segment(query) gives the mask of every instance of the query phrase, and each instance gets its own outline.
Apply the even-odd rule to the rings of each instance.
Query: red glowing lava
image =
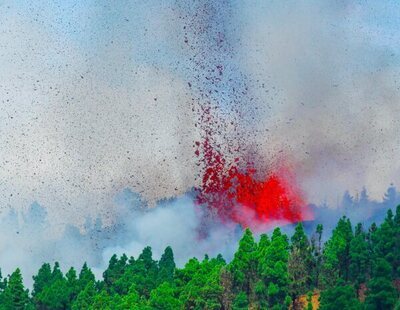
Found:
[[[205,164],[205,168],[203,174],[201,187],[197,198],[199,203],[205,205],[223,221],[232,221],[240,224],[245,227],[249,227],[256,230],[276,221],[290,223],[297,222],[312,218],[312,216],[306,205],[306,202],[294,179],[287,170],[282,168],[269,174],[262,180],[256,178],[256,170],[248,163],[245,168],[240,169],[238,166],[240,160],[236,158],[233,164],[228,164],[223,156],[212,148],[208,140],[202,143],[203,155],[203,160]],[[195,144],[200,148],[200,143]]]
[[[306,201],[296,181],[295,175],[287,164],[272,167],[265,171],[256,171],[255,167],[261,166],[264,162],[255,160],[261,155],[257,150],[256,140],[258,128],[257,122],[262,121],[264,103],[258,100],[256,87],[261,87],[238,69],[236,43],[231,41],[225,30],[225,23],[221,21],[219,14],[220,6],[211,1],[208,5],[201,4],[194,15],[189,14],[182,16],[184,34],[183,41],[193,53],[190,59],[193,63],[193,79],[187,82],[192,96],[191,105],[197,119],[195,126],[199,131],[201,141],[196,142],[194,153],[201,168],[201,182],[196,201],[210,210],[204,217],[212,216],[225,222],[232,222],[256,229],[279,222],[298,222],[312,217],[307,207]],[[252,165],[251,160],[257,161],[257,165]],[[207,227],[208,218],[203,221]],[[265,87],[263,82],[262,87],[264,93]]]

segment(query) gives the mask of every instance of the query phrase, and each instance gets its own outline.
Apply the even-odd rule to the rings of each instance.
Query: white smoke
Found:
[[[52,234],[44,209],[36,203],[31,206],[26,214],[18,214],[12,211],[0,220],[0,264],[3,275],[9,274],[18,267],[23,271],[25,281],[29,287],[32,283],[32,276],[36,274],[40,266],[46,262],[54,263],[58,261],[65,272],[72,266],[79,270],[85,261],[93,268],[97,278],[101,279],[102,273],[107,267],[109,260],[113,254],[120,255],[124,254],[137,258],[146,246],[151,246],[154,258],[159,259],[167,246],[172,247],[177,265],[181,267],[192,257],[203,258],[205,254],[212,256],[222,254],[224,258],[230,260],[235,250],[242,231],[235,223],[207,222],[207,233],[202,235],[201,230],[206,210],[195,203],[191,194],[186,194],[165,202],[160,201],[154,208],[146,208],[146,203],[138,194],[125,190],[117,196],[116,205],[118,212],[117,222],[110,226],[104,226],[100,219],[91,220],[87,218],[82,233],[76,226],[67,225],[60,236]]]
[[[68,36],[59,36],[44,22],[47,14],[38,12],[38,20],[18,14],[18,9],[11,6],[10,11],[3,14],[0,36],[2,47],[0,76],[2,101],[1,105],[0,142],[0,203],[2,207],[27,208],[32,201],[37,201],[48,209],[52,224],[56,226],[71,222],[83,224],[85,216],[103,214],[106,221],[113,216],[113,196],[125,187],[132,187],[142,192],[151,200],[182,193],[192,185],[196,168],[193,153],[193,142],[196,138],[195,126],[185,82],[176,74],[138,62],[127,56],[137,48],[128,38],[111,33],[106,45],[99,48],[98,55],[92,50],[89,56],[82,47]]]
[[[0,205],[5,215],[10,207],[24,213],[35,200],[48,211],[48,226],[40,232],[16,229],[16,223],[3,227],[0,242],[0,266],[7,272],[20,265],[27,275],[34,273],[43,261],[61,260],[64,266],[79,266],[85,259],[102,268],[113,252],[135,255],[145,246],[152,245],[156,256],[168,245],[173,246],[179,263],[191,256],[221,251],[228,259],[237,238],[234,227],[210,226],[207,239],[198,239],[199,216],[191,199],[185,196],[149,213],[139,213],[115,235],[107,231],[110,242],[101,234],[83,238],[85,217],[102,218],[103,223],[95,228],[102,231],[117,223],[123,213],[113,198],[127,186],[141,193],[153,205],[159,198],[179,196],[198,183],[193,142],[200,139],[191,105],[193,95],[183,72],[191,71],[190,48],[183,49],[182,26],[173,1],[161,4],[157,1],[134,2],[130,5],[94,6],[63,4],[56,8],[39,0],[25,8],[7,0],[0,7],[0,178]],[[293,166],[310,201],[333,200],[347,189],[354,191],[365,185],[372,197],[380,197],[391,182],[399,184],[400,113],[398,47],[381,26],[369,24],[365,15],[372,4],[358,5],[352,2],[311,1],[289,2],[241,1],[231,7],[232,16],[227,27],[236,52],[235,65],[248,77],[249,89],[257,102],[256,121],[253,142],[266,160],[285,155]],[[388,9],[373,5],[373,9],[385,16]]]
[[[104,7],[122,18],[113,29],[107,19],[97,28],[82,22],[85,16],[95,19],[101,8],[72,8],[73,29],[81,39],[87,38],[90,49],[74,36],[61,32],[45,3],[40,3],[34,10],[36,18],[20,13],[21,7],[10,4],[2,13],[0,40],[2,47],[0,76],[2,100],[1,106],[0,195],[2,207],[26,208],[34,200],[47,207],[53,223],[79,222],[89,213],[113,217],[112,196],[125,187],[132,187],[151,200],[183,193],[190,187],[197,185],[195,178],[198,172],[192,146],[199,134],[195,126],[196,117],[191,109],[191,93],[178,66],[187,65],[190,51],[182,49],[178,18],[172,4],[161,6],[139,6],[140,14],[130,9]],[[237,28],[230,34],[237,36],[237,63],[253,82],[249,87],[258,100],[257,129],[253,142],[267,160],[284,153],[293,164],[310,201],[319,201],[365,185],[373,197],[378,197],[391,182],[398,183],[399,172],[398,158],[400,143],[398,76],[399,72],[393,47],[375,34],[383,29],[370,26],[363,18],[368,6],[314,1],[287,5],[283,2],[233,6],[229,28]],[[165,56],[157,46],[156,42],[165,42]],[[176,71],[165,58],[176,65]]]
[[[379,198],[391,182],[399,184],[400,122],[397,116],[400,112],[399,77],[400,71],[397,51],[385,35],[385,26],[375,26],[366,17],[372,5],[376,14],[389,14],[386,7],[367,3],[363,5],[354,2],[304,1],[289,5],[286,1],[276,3],[265,3],[257,5],[245,5],[245,11],[236,12],[244,20],[240,33],[240,59],[251,76],[265,85],[255,90],[265,113],[260,117],[258,136],[256,140],[267,157],[282,152],[294,163],[298,175],[310,201],[334,200],[347,189],[354,192],[365,185],[373,198]]]

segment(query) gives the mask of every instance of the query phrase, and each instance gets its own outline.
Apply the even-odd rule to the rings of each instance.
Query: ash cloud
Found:
[[[25,284],[31,287],[33,277],[44,262],[59,262],[64,272],[71,266],[79,270],[86,261],[93,269],[99,280],[112,255],[125,253],[136,258],[147,245],[152,247],[154,257],[158,260],[167,246],[172,246],[177,265],[181,268],[191,257],[203,258],[206,253],[212,257],[221,254],[227,261],[231,260],[244,230],[238,224],[230,222],[221,222],[209,216],[207,207],[194,203],[195,192],[188,192],[178,197],[158,201],[153,208],[148,208],[148,202],[139,194],[125,188],[114,197],[116,215],[112,224],[105,224],[101,217],[86,217],[82,228],[73,223],[63,226],[61,234],[54,234],[52,224],[47,216],[46,208],[35,202],[24,212],[9,208],[0,218],[0,263],[2,274],[7,275],[19,267],[23,270]],[[361,190],[361,195],[353,197],[347,191],[343,196],[338,208],[326,205],[312,205],[315,216],[314,220],[303,223],[310,236],[315,232],[316,224],[324,223],[324,239],[328,238],[337,221],[341,216],[346,215],[355,223],[362,222],[367,228],[372,222],[380,223],[385,216],[387,210],[400,203],[400,194],[393,185],[387,189],[383,199],[378,201],[371,199],[365,189]],[[254,233],[269,232],[277,226],[281,226],[282,230],[290,236],[294,231],[295,223],[273,222]],[[206,232],[202,231],[206,224]],[[205,222],[208,217],[213,219]]]
[[[47,217],[46,210],[37,203],[33,203],[26,212],[21,212],[11,209],[0,218],[0,264],[3,275],[11,273],[15,268],[20,267],[24,273],[25,281],[30,287],[33,277],[43,262],[59,262],[65,272],[71,265],[79,270],[85,261],[95,270],[97,278],[101,278],[102,273],[107,266],[109,260],[113,254],[125,254],[136,257],[141,253],[144,247],[152,246],[154,258],[159,259],[167,246],[173,247],[178,266],[183,266],[191,257],[203,258],[205,254],[213,256],[221,254],[230,261],[242,232],[240,227],[236,223],[207,222],[207,233],[200,236],[200,230],[207,210],[195,204],[193,191],[178,197],[160,201],[152,208],[148,208],[148,203],[140,194],[133,192],[128,188],[114,196],[116,212],[115,221],[111,224],[105,225],[100,217],[86,217],[83,229],[71,223],[63,227],[62,233],[57,235],[50,233],[53,229]]]
[[[193,173],[196,169],[192,145],[197,136],[186,87],[186,82],[174,72],[136,58],[136,53],[142,54],[150,40],[166,40],[162,31],[155,32],[160,25],[149,19],[136,21],[140,13],[125,12],[122,7],[114,8],[121,21],[121,27],[112,31],[113,22],[101,15],[96,15],[97,10],[107,12],[113,8],[87,8],[78,14],[80,7],[76,7],[72,14],[73,28],[63,29],[66,17],[59,12],[61,26],[54,21],[50,9],[42,2],[32,6],[32,14],[23,13],[18,5],[1,6],[2,20],[0,39],[2,45],[0,79],[1,104],[0,143],[0,202],[2,207],[26,209],[33,201],[37,201],[46,208],[55,227],[71,222],[79,222],[82,226],[85,216],[103,214],[105,222],[112,221],[114,210],[113,196],[125,187],[132,187],[141,192],[153,203],[160,198],[182,193],[193,184]],[[80,39],[87,39],[89,47],[69,34],[67,30],[75,31]],[[139,32],[135,34],[127,29],[133,24]],[[168,17],[159,12],[160,22]],[[92,18],[96,19],[100,26],[92,25]],[[146,36],[144,27],[152,33]],[[132,21],[126,21],[131,14]]]
[[[174,1],[145,1],[110,5],[101,2],[92,6],[62,1],[53,6],[44,1],[27,2],[26,6],[7,1],[0,6],[0,66],[0,205],[6,225],[2,226],[0,266],[8,272],[17,266],[34,273],[43,261],[60,260],[65,267],[71,265],[79,267],[84,259],[101,268],[113,251],[136,255],[144,245],[152,245],[157,255],[168,245],[172,245],[181,263],[190,256],[221,251],[229,258],[238,234],[235,227],[210,224],[208,238],[197,240],[201,215],[186,191],[197,184],[198,168],[194,154],[193,142],[199,140],[198,119],[189,103],[202,95],[188,84],[199,68],[194,68],[190,58],[201,49],[187,47],[184,42],[182,12],[187,7]],[[327,199],[329,207],[342,207],[341,194],[348,189],[353,197],[365,185],[373,200],[378,200],[389,184],[399,182],[400,115],[398,47],[392,30],[370,22],[370,10],[386,18],[397,5],[333,1],[268,1],[224,1],[214,7],[213,22],[223,21],[220,27],[229,43],[229,57],[220,56],[215,50],[212,56],[227,63],[228,75],[222,87],[225,91],[230,87],[229,78],[236,79],[234,84],[249,90],[246,96],[237,98],[229,94],[221,99],[221,109],[228,125],[231,120],[240,121],[236,115],[247,115],[240,130],[244,148],[255,150],[262,166],[281,158],[291,163],[309,200],[319,206],[315,214],[330,214],[319,204]],[[137,203],[137,196],[128,193],[118,196],[127,186],[140,193],[149,206],[159,205],[150,212],[130,211],[123,207]],[[31,205],[35,200],[46,210],[48,220],[40,230],[36,220],[29,224]],[[229,116],[229,103],[233,100],[240,113]],[[224,126],[222,135],[234,136],[232,127]],[[181,197],[174,200],[157,203],[162,197]],[[375,201],[367,208],[386,209]],[[321,221],[332,224],[332,218],[321,215]],[[196,3],[212,5],[212,1],[197,1]],[[202,80],[197,87],[208,87]],[[351,214],[361,215],[359,208]]]
[[[303,1],[294,3],[284,1],[277,3],[263,3],[253,6],[247,3],[245,11],[238,14],[242,27],[239,47],[241,51],[238,59],[254,79],[263,85],[255,90],[263,113],[259,120],[256,141],[266,158],[278,156],[281,151],[287,159],[292,162],[299,179],[311,202],[326,200],[336,201],[345,190],[350,190],[354,195],[361,186],[366,186],[372,196],[378,199],[391,182],[399,183],[400,122],[397,116],[400,112],[398,47],[391,45],[391,31],[385,23],[376,24],[376,15],[390,16],[389,9],[398,6],[391,3],[376,5],[371,2]]]
[[[196,177],[199,173],[192,143],[199,139],[198,116],[193,113],[191,101],[200,96],[197,90],[187,86],[199,69],[193,68],[192,55],[215,47],[214,43],[206,42],[208,33],[215,35],[222,32],[225,42],[221,49],[212,50],[210,55],[200,55],[200,64],[224,62],[227,74],[219,88],[227,92],[218,102],[225,118],[221,135],[233,136],[232,141],[255,149],[261,166],[283,156],[291,163],[310,201],[333,200],[348,188],[353,193],[364,184],[376,199],[392,181],[397,184],[399,172],[398,156],[400,144],[398,77],[399,73],[397,51],[382,29],[368,21],[368,9],[387,14],[387,7],[353,2],[311,2],[247,3],[197,1],[197,7],[171,1],[161,4],[151,1],[146,5],[101,5],[90,7],[61,4],[55,7],[41,1],[24,9],[12,3],[1,7],[2,22],[0,41],[3,45],[1,56],[1,134],[0,198],[3,207],[26,208],[34,200],[46,207],[53,222],[81,221],[88,213],[113,218],[113,195],[126,187],[132,187],[153,202],[163,197],[184,193],[188,188],[198,185]],[[198,14],[199,8],[208,9],[201,23],[210,22],[211,29],[201,35],[192,50],[184,44],[184,14]],[[248,117],[239,134],[242,138],[236,141],[230,121],[240,122],[239,114]],[[246,96],[239,97],[228,90],[232,86],[249,88]],[[235,107],[243,107],[235,117],[226,108],[232,101]],[[204,76],[198,87],[207,89]],[[68,17],[60,14],[64,8],[71,13]],[[230,52],[225,58],[217,53]]]

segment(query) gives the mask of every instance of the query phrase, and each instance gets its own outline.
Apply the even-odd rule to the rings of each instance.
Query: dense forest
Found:
[[[319,225],[309,238],[300,222],[291,237],[283,234],[280,228],[275,228],[271,234],[261,234],[257,241],[249,229],[245,230],[232,261],[227,263],[221,255],[211,258],[206,255],[202,260],[190,259],[183,268],[176,268],[172,247],[167,247],[159,261],[153,260],[151,247],[146,247],[138,257],[112,256],[101,280],[97,280],[87,263],[78,271],[71,267],[64,275],[57,262],[52,266],[47,263],[43,264],[34,277],[31,292],[24,287],[21,271],[17,269],[10,275],[0,278],[0,309],[289,309],[400,309],[399,295],[400,283],[400,205],[394,213],[389,209],[383,222],[379,225],[373,224],[366,228],[359,224],[353,226],[349,218],[341,217],[327,242],[323,242],[323,226]]]

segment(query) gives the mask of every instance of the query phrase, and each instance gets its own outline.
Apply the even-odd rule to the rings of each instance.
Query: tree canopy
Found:
[[[168,245],[159,260],[154,259],[151,247],[145,247],[138,258],[113,255],[101,279],[96,279],[90,267],[85,262],[79,272],[70,267],[64,275],[59,264],[44,263],[33,277],[33,283],[31,293],[24,286],[21,270],[17,268],[12,274],[5,277],[0,273],[0,309],[50,309],[197,309],[316,309],[312,296],[319,295],[319,309],[399,309],[400,257],[400,205],[394,212],[390,209],[381,225],[372,224],[368,229],[361,224],[353,226],[349,218],[343,217],[339,220],[330,237],[323,243],[323,228],[320,224],[313,235],[307,236],[302,222],[295,225],[293,234],[289,237],[278,227],[268,234],[254,235],[250,229],[245,229],[232,260],[227,263],[221,255],[211,258],[206,254],[203,259],[192,258],[182,267],[176,267],[173,250]]]

